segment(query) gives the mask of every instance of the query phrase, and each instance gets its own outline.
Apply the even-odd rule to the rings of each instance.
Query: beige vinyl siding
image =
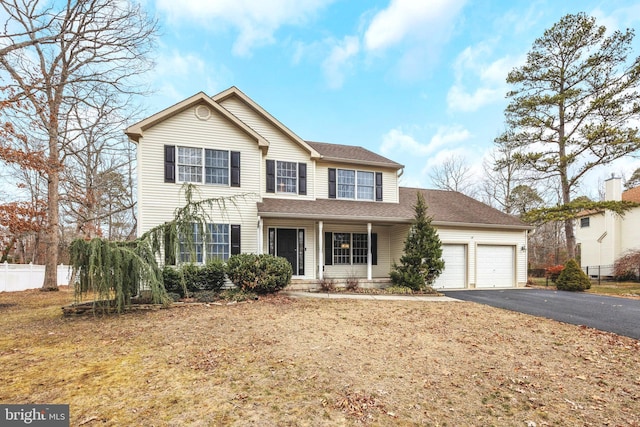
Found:
[[[266,254],[269,253],[269,247],[268,232],[269,228],[305,229],[305,272],[304,276],[296,276],[296,278],[313,279],[317,277],[318,266],[316,245],[317,227],[316,223],[312,221],[281,220],[268,218],[263,220],[263,233],[262,237],[263,245],[262,252]]]
[[[437,227],[438,235],[443,244],[462,244],[467,246],[467,280],[469,287],[475,287],[477,269],[476,264],[476,255],[477,245],[502,245],[513,246],[515,251],[516,277],[518,286],[525,286],[527,278],[527,251],[521,251],[522,246],[526,246],[526,231],[518,230],[514,231],[494,229],[484,229],[441,227]],[[390,246],[391,244],[392,261],[398,262],[404,250],[404,242],[410,227],[409,225],[399,225],[392,227]]]
[[[399,196],[397,172],[395,170],[383,169],[377,169],[372,167],[364,166],[351,165],[339,163],[316,163],[316,196],[319,200],[328,198],[328,168],[353,170],[373,172],[382,172],[383,176],[383,202],[388,203],[398,203]]]
[[[232,97],[225,100],[220,104],[265,138],[269,142],[269,146],[266,156],[263,157],[262,164],[268,159],[270,160],[294,162],[303,162],[307,164],[307,195],[301,196],[302,195],[283,193],[266,193],[266,184],[261,187],[261,196],[266,197],[314,199],[314,195],[315,171],[308,151],[282,132],[276,127],[237,98]],[[260,168],[261,180],[264,184],[266,178],[262,176],[265,172],[264,163]]]
[[[518,286],[525,286],[527,279],[527,252],[521,250],[522,246],[526,247],[527,238],[526,231],[518,230],[514,231],[495,229],[470,229],[442,227],[438,227],[438,234],[442,243],[447,244],[467,244],[467,249],[468,269],[467,274],[469,287],[474,287],[476,282],[477,272],[477,267],[476,262],[478,245],[489,245],[512,246],[514,249],[516,274],[515,272],[516,281]]]
[[[245,195],[233,202],[227,201],[225,209],[215,209],[212,214],[215,221],[233,224],[241,224],[241,248],[243,252],[251,252],[256,250],[256,226],[257,208],[256,204],[259,200],[260,180],[255,171],[259,169],[261,158],[257,143],[225,118],[214,112],[208,120],[200,120],[195,115],[193,107],[148,129],[138,143],[138,230],[140,234],[163,222],[172,219],[176,208],[184,206],[185,202],[181,183],[164,183],[164,145],[170,145],[208,148],[233,151],[239,151],[241,155],[241,188],[217,185],[197,185],[197,198],[228,197],[240,194]]]

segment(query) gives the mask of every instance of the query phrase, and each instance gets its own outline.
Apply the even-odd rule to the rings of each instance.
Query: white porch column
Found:
[[[323,278],[324,256],[323,253],[323,221],[319,221],[318,224],[318,252],[319,259],[318,260],[318,265],[319,269],[318,273],[318,277],[321,281]]]
[[[371,281],[372,279],[372,256],[371,239],[372,225],[371,223],[367,223],[367,229],[368,237],[367,242],[368,246],[367,251],[368,249],[367,260],[367,280]]]
[[[257,234],[257,254],[260,254],[259,255],[264,253],[263,246],[263,220],[259,215],[258,219]]]

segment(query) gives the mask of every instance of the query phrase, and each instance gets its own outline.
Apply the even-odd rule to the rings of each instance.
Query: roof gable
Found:
[[[213,110],[224,117],[241,130],[257,142],[259,147],[268,147],[268,141],[227,110],[212,99],[202,92],[200,92],[145,119],[127,128],[125,132],[131,140],[137,143],[143,135],[144,131],[163,121],[168,119],[190,108],[200,104],[206,105]]]
[[[236,87],[234,86],[212,97],[213,100],[218,103],[222,103],[228,98],[235,97],[241,101],[247,106],[268,122],[274,126],[293,141],[309,153],[312,159],[321,157],[320,156],[317,151],[301,138],[278,120],[258,104]]]

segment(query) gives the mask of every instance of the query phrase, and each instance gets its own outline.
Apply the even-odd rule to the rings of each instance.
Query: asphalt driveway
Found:
[[[503,290],[476,290],[444,291],[443,293],[448,297],[466,301],[471,301],[492,306],[577,325],[583,325],[605,331],[611,332],[640,340],[640,300],[603,296],[583,293],[541,289],[505,289]]]

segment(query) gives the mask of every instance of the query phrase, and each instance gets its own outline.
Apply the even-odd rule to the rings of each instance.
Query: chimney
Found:
[[[619,177],[615,177],[613,173],[612,173],[611,177],[605,181],[605,201],[622,201],[622,179]]]

